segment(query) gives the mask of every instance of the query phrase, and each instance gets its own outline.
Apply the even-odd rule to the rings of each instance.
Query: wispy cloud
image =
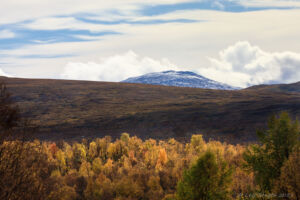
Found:
[[[256,7],[273,8],[279,8],[277,9],[283,8],[287,9],[300,8],[300,1],[298,0],[245,0],[237,0],[240,4],[246,7],[251,7],[258,8]]]
[[[64,54],[54,55],[56,54],[52,55],[44,55],[34,54],[32,55],[28,55],[20,56],[17,58],[26,59],[42,59],[44,58],[49,59],[64,58],[74,57],[76,55],[68,54]]]
[[[9,30],[5,30],[7,29],[3,30],[0,30],[0,40],[3,39],[7,39],[16,37],[16,34],[13,32]]]
[[[187,19],[182,18],[174,19],[144,19],[136,20],[132,19],[112,21],[106,21],[91,19],[84,17],[75,17],[72,16],[68,17],[50,17],[26,21],[14,24],[10,24],[3,26],[15,30],[13,32],[6,29],[0,32],[0,40],[1,44],[0,49],[7,49],[20,48],[20,46],[29,45],[66,42],[84,42],[88,41],[101,40],[103,36],[121,34],[126,34],[126,32],[119,32],[123,30],[123,27],[127,27],[131,25],[149,25],[173,23],[192,23],[199,22],[199,20]]]
[[[94,40],[101,39],[101,37],[108,35],[121,34],[114,31],[103,31],[93,32],[88,30],[64,29],[29,29],[17,27],[14,31],[16,32],[14,33],[7,32],[7,31],[0,33],[0,49],[8,49],[19,48],[22,46],[27,45],[44,44],[49,43],[72,42],[76,42]]]
[[[156,5],[152,5],[146,6],[139,12],[145,15],[151,16],[155,15],[159,15],[173,12],[181,10],[213,10],[227,12],[244,12],[255,11],[275,9],[289,9],[300,8],[300,3],[295,1],[273,0],[216,0],[201,0],[199,1],[183,2],[175,4]]]
[[[80,17],[76,18],[76,19],[84,22],[93,24],[112,25],[126,24],[133,25],[151,25],[156,24],[175,23],[188,23],[199,22],[199,20],[185,19],[184,18],[178,19],[153,19],[135,20],[131,19],[131,20],[126,19],[122,20],[110,21],[98,20]]]
[[[142,1],[138,0],[125,0],[103,1],[87,0],[83,1],[79,0],[46,0],[42,1],[32,0],[20,1],[18,0],[2,1],[1,3],[0,12],[0,24],[14,23],[26,20],[38,19],[46,17],[57,16],[70,16],[76,14],[84,13],[93,14],[102,14],[125,15],[129,15],[134,13],[141,7],[147,5],[172,4],[182,2],[188,2],[194,0],[146,0]]]

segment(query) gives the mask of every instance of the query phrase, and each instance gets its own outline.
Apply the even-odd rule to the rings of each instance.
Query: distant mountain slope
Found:
[[[233,90],[238,89],[240,88],[230,86],[226,84],[220,83],[209,79],[195,73],[187,71],[174,71],[170,70],[172,71],[167,71],[151,73],[146,74],[141,76],[129,78],[121,82],[134,83],[140,83],[145,84],[160,85],[171,86],[184,87],[201,88],[212,89],[229,90]]]
[[[300,81],[295,83],[289,84],[281,84],[267,85],[263,85],[253,86],[246,89],[248,90],[266,90],[276,92],[296,92],[300,93]]]
[[[285,110],[289,112],[293,117],[300,119],[300,93],[283,91],[279,90],[275,92],[271,88],[275,86],[264,86],[265,89],[220,90],[180,87],[169,87],[153,85],[126,83],[118,83],[83,81],[34,79],[0,78],[0,82],[5,81],[9,90],[12,94],[13,99],[19,104],[23,116],[32,119],[33,123],[39,126],[38,138],[50,140],[80,140],[84,137],[88,138],[101,137],[109,134],[114,138],[119,137],[120,133],[125,132],[144,138],[166,139],[171,137],[188,139],[191,134],[203,134],[206,139],[210,138],[224,140],[231,143],[244,142],[255,140],[256,130],[266,126],[266,121],[270,115]],[[297,86],[290,84],[294,91]]]

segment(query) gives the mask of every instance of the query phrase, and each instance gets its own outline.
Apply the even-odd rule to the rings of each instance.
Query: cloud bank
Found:
[[[122,54],[109,57],[102,59],[100,63],[90,62],[86,63],[76,62],[77,63],[72,62],[68,63],[64,69],[63,73],[61,74],[61,78],[66,79],[82,80],[105,81],[121,81],[129,77],[137,76],[142,75],[149,72],[169,70],[169,69],[178,70],[177,66],[173,64],[169,61],[167,59],[157,60],[147,57],[142,57],[138,55],[132,51]]]
[[[200,68],[197,72],[209,78],[235,86],[243,87],[247,87],[252,85],[263,84],[286,83],[290,83],[300,81],[300,53],[288,52],[270,52],[264,51],[257,46],[252,45],[246,41],[241,41],[227,48],[219,53],[219,59],[209,58],[211,65],[209,68]]]
[[[12,77],[12,76],[6,73],[0,68],[0,76]]]
[[[205,68],[201,67],[190,69],[208,78],[234,86],[245,87],[261,84],[290,83],[300,81],[300,53],[288,52],[270,52],[264,51],[257,46],[252,45],[246,41],[241,41],[225,49],[219,53],[219,58],[208,58],[212,66]],[[138,55],[132,51],[126,53],[112,56],[103,59],[99,62],[68,62],[59,78],[67,79],[82,80],[105,81],[121,81],[129,77],[139,76],[148,73],[169,70],[183,70],[178,67],[167,59],[156,60],[149,57],[143,57]]]

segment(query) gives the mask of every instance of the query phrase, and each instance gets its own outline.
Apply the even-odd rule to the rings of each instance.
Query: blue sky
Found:
[[[185,0],[155,0],[149,1],[127,0],[101,1],[89,0],[85,1],[73,0],[25,0],[21,2],[16,0],[0,2],[0,73],[13,76],[35,78],[61,78],[108,81],[119,81],[128,77],[150,72],[170,69],[183,70],[189,70],[199,73],[215,80],[238,86],[247,86],[255,84],[279,82],[285,81],[290,82],[300,79],[299,74],[289,76],[284,72],[285,68],[277,65],[283,63],[295,71],[300,66],[291,63],[297,63],[300,50],[299,41],[300,28],[296,27],[300,16],[300,1],[296,0],[199,0],[195,1]],[[257,57],[249,59],[249,63],[241,63],[251,51],[261,53]],[[244,45],[247,52],[234,52]],[[228,59],[224,52],[227,52],[237,60]],[[232,77],[230,81],[221,76],[225,73]],[[283,60],[272,65],[270,64],[278,60],[278,56]],[[231,50],[238,55],[231,55]],[[291,59],[290,63],[282,62]],[[267,66],[269,70],[261,70]]]
[[[251,7],[242,4],[241,1],[232,1],[228,0],[228,1],[224,0],[226,1],[197,1],[187,2],[181,3],[160,5],[150,6],[145,6],[141,11],[142,14],[149,16],[164,14],[180,10],[213,10],[227,12],[246,12],[263,10],[278,9],[293,9],[296,7],[294,6],[288,6],[290,5],[282,6],[271,5],[267,6],[263,5],[259,6]]]

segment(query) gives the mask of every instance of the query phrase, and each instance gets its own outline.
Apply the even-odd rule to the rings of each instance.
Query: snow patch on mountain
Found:
[[[150,73],[140,76],[136,77],[132,77],[127,79],[121,82],[132,83],[139,83],[146,84],[159,85],[172,86],[185,87],[200,88],[213,89],[228,90],[232,90],[241,89],[236,87],[235,87],[215,81],[204,77],[193,72],[187,71],[177,71],[169,70],[171,71],[167,71]]]

